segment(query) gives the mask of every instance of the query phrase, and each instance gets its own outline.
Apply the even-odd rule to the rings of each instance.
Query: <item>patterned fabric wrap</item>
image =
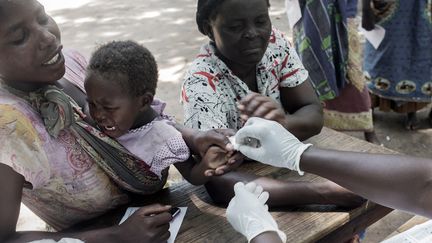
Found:
[[[168,168],[163,171],[161,178],[149,170],[149,166],[147,164],[128,152],[122,145],[86,123],[81,119],[84,115],[79,106],[74,100],[60,89],[55,86],[49,85],[37,91],[26,94],[22,92],[6,86],[10,92],[26,99],[40,114],[47,130],[50,135],[54,137],[58,136],[61,130],[67,128],[71,129],[80,145],[113,180],[126,190],[136,193],[145,194],[152,194],[162,189],[166,181],[168,174]]]
[[[372,5],[374,14],[377,20],[377,24],[381,25],[386,31],[385,38],[377,50],[367,41],[365,45],[365,51],[364,68],[370,79],[368,86],[370,92],[379,97],[391,100],[396,101],[401,105],[407,102],[430,102],[432,97],[432,8],[430,0],[374,0]]]
[[[341,89],[344,88],[347,82],[346,78],[348,58],[348,38],[346,22],[346,12],[347,2],[343,0],[342,1],[332,0],[304,0],[300,2],[302,11],[302,19],[294,27],[294,40],[296,48],[305,67],[308,71],[316,92],[321,100],[329,100],[338,96]]]
[[[336,130],[349,131],[373,131],[373,121],[371,105],[371,99],[366,86],[364,76],[362,70],[362,56],[363,50],[358,32],[359,21],[355,18],[347,18],[349,38],[349,50],[347,70],[347,80],[348,82],[344,88],[340,90],[339,96],[334,99],[324,101],[324,125]]]

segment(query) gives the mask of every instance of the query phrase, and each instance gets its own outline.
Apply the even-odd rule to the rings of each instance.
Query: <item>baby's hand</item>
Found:
[[[201,161],[208,169],[204,172],[206,177],[207,176],[222,175],[236,168],[240,165],[243,160],[243,155],[236,153],[232,154],[232,152],[223,149],[217,146],[211,146],[207,151]]]

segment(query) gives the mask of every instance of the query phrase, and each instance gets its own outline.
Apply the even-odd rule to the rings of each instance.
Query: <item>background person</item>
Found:
[[[362,47],[358,33],[358,27],[359,23],[356,19],[358,0],[338,1],[333,0],[327,1],[314,0],[310,1],[300,1],[302,17],[293,28],[293,37],[296,49],[305,67],[308,71],[315,90],[323,104],[324,118],[324,125],[333,129],[343,131],[362,131],[367,141],[380,144],[374,131],[373,121],[370,97],[366,86],[362,69]]]
[[[385,37],[377,50],[368,42],[365,43],[364,69],[367,73],[369,79],[368,88],[372,96],[372,105],[384,111],[393,111],[407,114],[405,126],[409,131],[419,127],[415,112],[425,107],[431,102],[432,92],[432,8],[429,0],[414,0],[410,1],[394,0],[389,1],[379,0],[363,0],[363,13],[362,26],[367,30],[372,30],[377,23],[386,30]],[[429,121],[432,122],[432,110],[429,114]]]

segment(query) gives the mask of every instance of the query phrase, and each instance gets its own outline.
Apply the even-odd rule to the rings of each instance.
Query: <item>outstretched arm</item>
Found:
[[[375,202],[389,207],[411,212],[428,217],[432,217],[432,159],[427,159],[396,155],[385,155],[361,153],[334,151],[315,148],[310,148],[304,152],[301,157],[300,164],[301,169],[327,178],[356,193]]]
[[[240,129],[236,135],[236,142],[241,143],[245,137],[252,137],[260,140],[261,148],[255,148],[244,145],[240,145],[238,149],[248,157],[267,164],[299,171],[303,170],[312,173],[322,176],[333,181],[359,195],[386,206],[411,212],[432,218],[432,160],[428,159],[405,156],[346,152],[313,148],[309,148],[277,122],[256,118],[250,118],[244,128]]]
[[[281,88],[281,101],[284,108],[288,113],[285,125],[284,126],[297,137],[301,140],[304,140],[320,133],[323,126],[323,113],[321,104],[311,84],[310,78],[300,85],[293,88]]]

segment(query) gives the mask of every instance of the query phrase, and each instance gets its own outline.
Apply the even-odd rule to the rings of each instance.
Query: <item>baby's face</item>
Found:
[[[85,87],[87,94],[87,98],[91,117],[95,120],[102,132],[113,138],[117,138],[127,133],[130,129],[134,127],[135,122],[141,111],[141,107],[138,98],[130,95],[124,89],[117,81],[107,80],[97,73],[89,72],[85,81]],[[117,79],[127,79],[126,75],[115,75]]]

